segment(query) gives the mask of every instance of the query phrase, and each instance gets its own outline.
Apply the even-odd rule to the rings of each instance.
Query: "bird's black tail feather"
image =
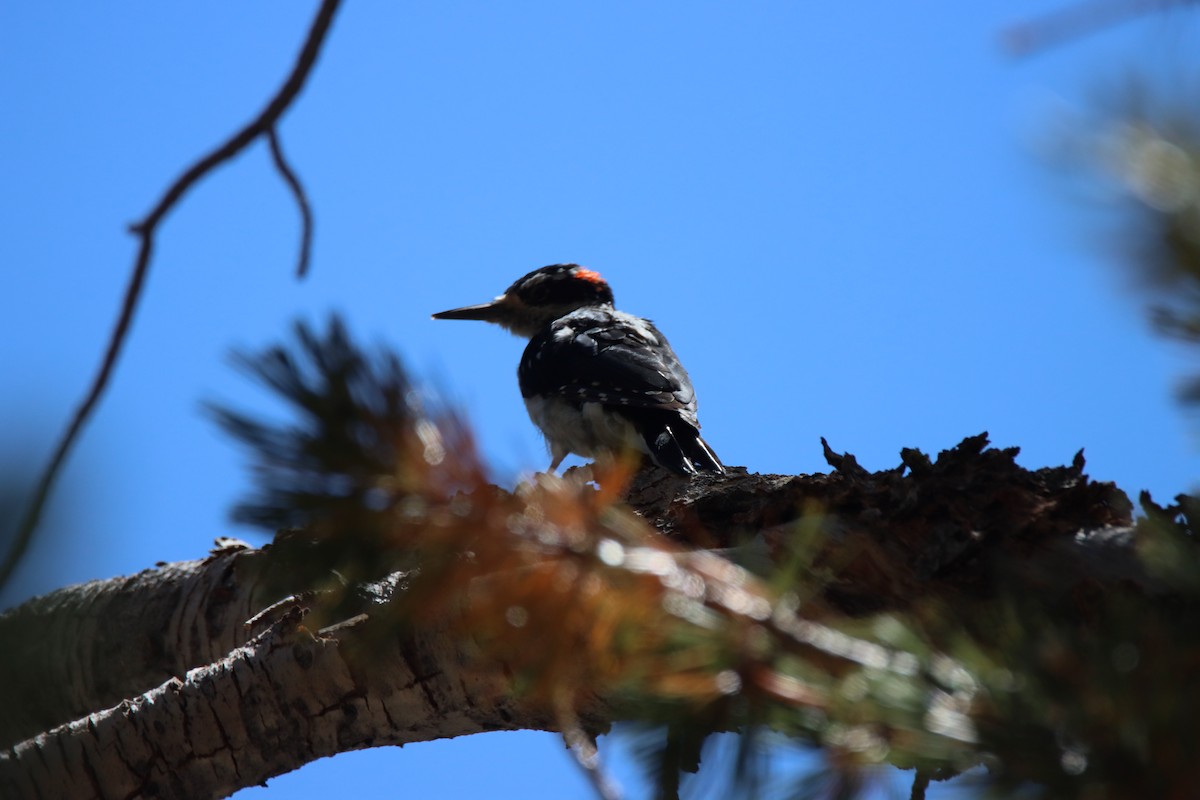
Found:
[[[695,428],[681,419],[655,429],[644,430],[643,435],[652,459],[659,465],[678,474],[686,476],[702,472],[725,473],[725,467],[710,446],[706,443]]]

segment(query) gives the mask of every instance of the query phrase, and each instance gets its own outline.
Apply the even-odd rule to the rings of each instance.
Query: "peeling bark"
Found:
[[[130,698],[196,666],[212,663],[248,639],[243,623],[272,598],[262,596],[264,552],[230,540],[226,540],[204,560],[167,564],[130,576],[90,582],[55,591],[0,614],[0,652],[0,703],[7,711],[0,719],[0,741],[9,743]]]
[[[0,783],[5,798],[44,797],[69,798],[145,797],[195,798],[222,797],[323,756],[369,747],[440,739],[494,730],[552,729],[550,715],[512,699],[502,668],[489,675],[461,670],[467,659],[458,644],[434,623],[402,639],[371,628],[373,622],[363,619],[313,635],[300,624],[301,613],[294,609],[267,631],[213,663],[168,681],[144,694],[12,746],[0,763]]]

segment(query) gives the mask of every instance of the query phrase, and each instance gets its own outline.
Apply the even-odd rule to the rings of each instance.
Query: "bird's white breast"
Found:
[[[618,452],[628,449],[648,452],[644,442],[631,423],[619,414],[595,402],[587,402],[577,405],[557,396],[536,396],[524,398],[531,421],[542,431],[556,457],[562,453],[571,452],[584,457],[595,457],[598,450]]]

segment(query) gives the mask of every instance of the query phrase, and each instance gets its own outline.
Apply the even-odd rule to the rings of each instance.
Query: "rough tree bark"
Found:
[[[250,626],[245,623],[278,599],[264,587],[278,586],[279,544],[257,550],[228,539],[203,560],[163,565],[136,575],[65,588],[0,615],[0,795],[6,798],[221,797],[335,752],[499,730],[560,728],[554,711],[512,693],[505,664],[467,666],[470,647],[440,619],[423,619],[402,627],[372,615],[405,589],[404,573],[358,589],[360,614],[316,631],[303,615],[304,596],[271,608]],[[943,595],[958,602],[987,602],[998,565],[1019,561],[1035,585],[1056,596],[1121,583],[1153,592],[1131,549],[1131,504],[1114,485],[1089,481],[1078,456],[1072,466],[1029,471],[1015,465],[1016,450],[986,449],[986,437],[978,435],[933,460],[907,449],[898,468],[870,474],[848,456],[826,451],[832,474],[788,476],[734,473],[683,483],[653,471],[638,475],[626,501],[664,534],[700,547],[723,547],[755,534],[776,555],[799,520],[822,517],[822,558],[840,567],[822,597],[830,613],[856,614],[903,607],[916,596]],[[596,696],[579,713],[587,730],[600,731],[613,721],[613,708]]]

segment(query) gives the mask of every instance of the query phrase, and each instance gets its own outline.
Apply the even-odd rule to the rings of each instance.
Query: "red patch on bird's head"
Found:
[[[573,273],[573,277],[582,280],[595,284],[602,285],[607,283],[598,272],[584,267],[577,267]]]

